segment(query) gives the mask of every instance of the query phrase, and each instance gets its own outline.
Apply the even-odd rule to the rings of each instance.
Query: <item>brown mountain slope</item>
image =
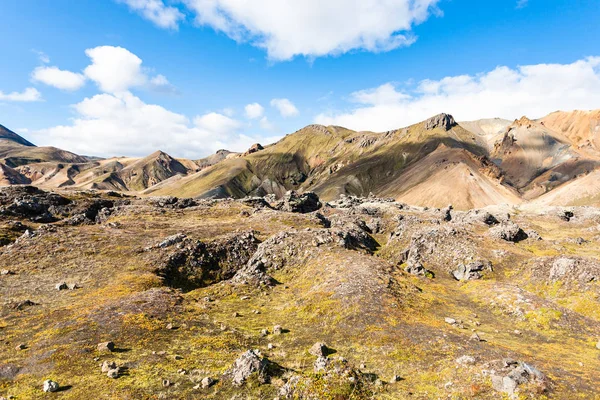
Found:
[[[570,170],[579,166],[578,161],[584,162],[585,158],[571,146],[570,141],[564,135],[550,130],[539,122],[533,121],[523,117],[509,126],[504,133],[501,140],[497,141],[491,153],[491,158],[502,170],[505,174],[507,182],[524,193],[528,191],[536,178],[545,173],[561,167],[564,163],[570,162],[571,168],[562,168],[562,173],[570,174]]]
[[[396,179],[380,189],[380,195],[394,198],[398,201],[420,206],[441,207],[451,204],[455,207],[461,209],[479,208],[496,204],[517,204],[521,201],[517,192],[503,185],[499,179],[501,175],[499,169],[484,157],[476,157],[466,150],[457,148],[449,148],[442,144],[436,150],[410,166]]]
[[[0,125],[0,139],[4,141],[9,141],[22,145],[26,146],[35,147],[35,145],[9,129],[2,125]]]
[[[579,149],[586,152],[590,152],[596,156],[600,155],[600,110],[584,111],[577,110],[570,112],[564,112],[558,111],[550,114],[540,120],[545,126],[554,131],[563,133]]]

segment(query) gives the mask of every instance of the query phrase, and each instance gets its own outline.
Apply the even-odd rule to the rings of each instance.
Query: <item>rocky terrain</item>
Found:
[[[113,191],[59,189],[49,190],[23,185],[0,188],[0,399],[60,399],[435,399],[448,398],[597,399],[600,374],[600,247],[600,208],[578,206],[494,205],[470,209],[421,207],[379,197],[329,196],[289,191],[273,196],[215,199],[139,196]],[[523,188],[536,186],[512,173],[505,176],[482,155],[476,157],[446,143],[433,146],[448,162],[461,164],[490,184],[486,192],[514,190],[488,182],[505,179]],[[515,143],[528,141],[520,120],[513,139],[505,135],[495,153],[512,155],[505,159],[506,171],[513,171],[515,154],[532,150],[526,146],[514,150]],[[216,167],[225,163],[252,163],[272,146],[245,156],[205,161]],[[174,170],[191,166],[158,153],[141,164],[156,163]],[[449,124],[458,135],[461,131],[446,117],[433,122],[438,130]],[[327,143],[341,132],[323,128]],[[285,182],[303,181],[290,169]],[[123,183],[145,181],[123,179],[134,174],[119,173]],[[353,144],[369,143],[369,133]],[[374,162],[372,175],[381,168]]]

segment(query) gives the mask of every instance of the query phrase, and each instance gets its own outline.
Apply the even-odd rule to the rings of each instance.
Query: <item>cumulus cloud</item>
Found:
[[[222,148],[226,148],[236,151],[244,151],[258,139],[241,134],[242,123],[220,113],[213,113],[197,116],[191,120],[184,115],[170,111],[159,105],[147,104],[130,92],[121,92],[113,94],[105,93],[88,98],[72,106],[76,115],[69,125],[57,126],[30,133],[32,138],[41,145],[51,145],[81,154],[104,156],[108,157],[118,155],[144,156],[160,149],[175,156],[193,158],[200,158]]]
[[[416,123],[441,112],[451,113],[458,120],[470,120],[491,117],[513,119],[525,115],[535,119],[556,110],[593,109],[600,107],[600,57],[589,57],[569,64],[547,64],[527,65],[514,68],[499,66],[493,70],[475,75],[450,76],[439,80],[424,80],[411,86],[399,87],[390,83],[383,84],[377,88],[359,91],[351,94],[350,100],[359,104],[346,111],[321,113],[315,119],[317,123],[339,125],[358,130],[386,131]]]
[[[264,113],[264,108],[258,103],[252,103],[245,106],[245,113],[248,118],[252,119],[256,119],[261,117]]]
[[[137,56],[126,49],[121,47],[107,46],[100,46],[95,48],[87,49],[84,53],[91,59],[92,64],[85,68],[84,72],[87,77],[96,83],[101,91],[109,93],[113,93],[127,91],[130,87],[141,86],[146,83],[147,78],[141,68],[142,60]]]
[[[88,49],[84,52],[92,62],[80,73],[60,69],[54,66],[41,66],[34,69],[32,76],[33,82],[40,82],[60,89],[73,91],[82,87],[88,79],[93,81],[102,92],[111,93],[124,92],[136,87],[144,87],[148,89],[165,92],[177,92],[176,88],[172,85],[164,75],[149,76],[143,67],[141,58],[124,48],[112,46],[101,46]]]
[[[282,117],[291,117],[299,115],[299,111],[293,103],[289,99],[285,98],[276,98],[271,100],[270,105],[278,110]]]
[[[363,50],[375,52],[387,51],[412,44],[416,39],[410,31],[414,25],[423,22],[434,12],[439,12],[436,5],[440,0],[381,0],[359,1],[335,0],[257,0],[253,1],[235,0],[183,0],[187,7],[195,13],[197,23],[223,32],[236,41],[248,41],[258,47],[266,49],[269,58],[276,60],[287,60],[299,55],[312,58],[334,54],[341,54],[353,50]]]
[[[516,7],[517,9],[521,9],[526,7],[528,4],[528,0],[517,0]]]
[[[27,88],[22,92],[17,92],[5,93],[0,90],[0,101],[23,102],[33,102],[42,100],[42,95],[37,89],[33,88]]]
[[[39,82],[64,90],[73,91],[81,88],[85,83],[86,79],[84,75],[60,69],[56,67],[39,66],[32,73],[32,80],[35,82]]]
[[[184,14],[180,12],[177,8],[165,5],[162,0],[118,0],[119,2],[124,3],[133,11],[139,14],[144,18],[150,21],[161,28],[177,30],[179,22],[185,18]]]

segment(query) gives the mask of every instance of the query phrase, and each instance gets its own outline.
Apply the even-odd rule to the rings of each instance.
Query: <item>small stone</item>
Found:
[[[97,346],[97,350],[101,352],[112,352],[115,350],[115,346],[114,342],[110,341],[106,342],[103,342],[98,344]]]
[[[391,379],[390,378],[390,382],[397,382],[401,381],[402,378],[398,375],[393,375]]]
[[[163,387],[168,387],[172,385],[171,381],[167,379],[163,379],[162,382]]]
[[[214,380],[213,379],[209,377],[206,377],[202,379],[201,384],[202,388],[207,388],[211,386],[214,382]]]
[[[68,285],[64,282],[61,282],[55,285],[55,289],[59,291],[63,290],[67,290],[68,289]]]
[[[251,298],[248,296],[243,296],[239,298],[242,300],[248,300]]]
[[[71,284],[67,284],[67,288],[70,290],[75,290],[81,287],[78,284],[74,283],[69,283]]]
[[[18,345],[17,345],[15,349],[21,351],[19,350],[23,350],[27,349],[27,345],[22,343]]]
[[[240,317],[240,314],[237,312],[235,312],[231,315],[235,318]]]
[[[455,360],[457,364],[466,365],[470,365],[475,363],[476,361],[477,360],[473,357],[468,355],[464,355]]]
[[[118,366],[117,368],[111,369],[107,372],[107,377],[114,379],[118,378],[120,374],[120,369]]]
[[[596,348],[600,350],[600,341],[598,341],[596,345]]]
[[[367,368],[365,364],[360,364],[359,367],[359,369],[366,369]]]
[[[256,314],[260,314],[260,311],[258,310],[253,310],[253,313]]]
[[[326,344],[321,342],[316,342],[309,350],[309,354],[316,356],[327,356],[328,350],[328,348]]]
[[[58,391],[59,387],[59,384],[56,382],[51,380],[47,380],[43,382],[43,391],[46,392],[54,392]]]
[[[268,335],[269,333],[270,332],[266,329],[262,329],[260,333],[261,336],[264,337]]]
[[[117,369],[117,366],[115,362],[113,361],[104,361],[101,366],[101,371],[104,373],[106,373],[111,370],[116,369]]]
[[[12,271],[7,269],[4,269],[0,271],[0,275],[4,276],[8,275],[12,275],[16,274]]]
[[[456,319],[448,317],[445,317],[444,320],[447,324],[451,324],[452,325],[457,323]]]
[[[174,355],[174,359],[177,360],[182,360],[184,357],[180,355]]]
[[[179,369],[177,372],[181,375],[184,375],[188,372],[184,369]]]
[[[269,343],[267,346],[268,349],[271,350],[275,347],[274,346],[272,343]]]
[[[325,371],[327,368],[329,364],[329,359],[325,357],[319,356],[314,363],[314,371],[316,372]]]
[[[475,332],[475,334],[474,332],[472,336],[471,334],[470,340],[473,341],[481,342],[482,340],[479,335]]]
[[[522,331],[517,330],[514,330],[514,334],[519,335],[523,334],[520,332]]]
[[[273,329],[273,333],[279,335],[281,335],[283,333],[283,329],[282,326],[278,325],[275,325]]]
[[[171,323],[170,323],[166,325],[166,329],[169,330],[173,330],[174,328],[173,324]]]

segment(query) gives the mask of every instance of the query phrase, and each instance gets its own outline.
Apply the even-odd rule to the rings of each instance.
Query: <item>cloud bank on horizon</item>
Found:
[[[600,57],[588,57],[569,64],[548,64],[526,65],[512,69],[505,66],[500,66],[492,70],[475,75],[448,76],[439,80],[424,80],[416,84],[397,85],[393,83],[385,83],[378,87],[358,91],[350,94],[350,100],[353,104],[349,110],[324,112],[316,116],[315,122],[327,125],[340,125],[356,130],[386,131],[416,123],[441,112],[451,113],[457,120],[472,120],[495,117],[511,119],[524,115],[534,118],[538,118],[557,110],[594,109],[600,105]]]

